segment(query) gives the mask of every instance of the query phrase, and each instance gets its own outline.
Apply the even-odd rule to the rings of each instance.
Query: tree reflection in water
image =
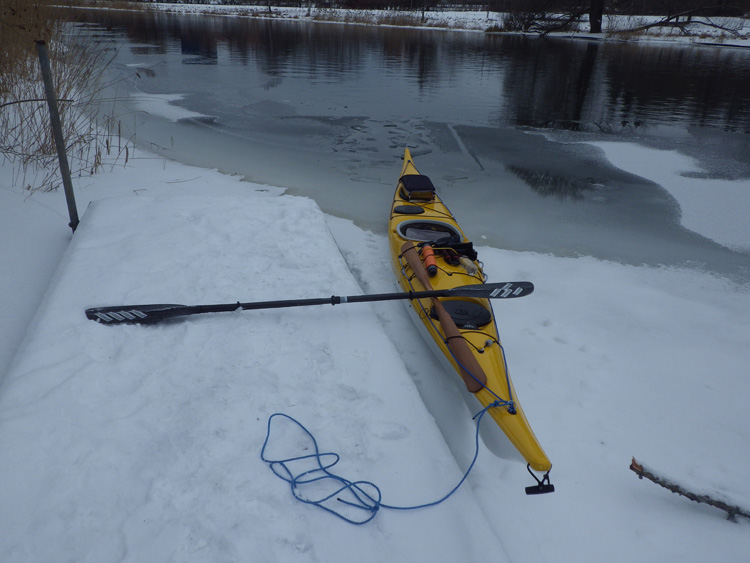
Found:
[[[380,80],[412,78],[419,91],[456,87],[458,95],[484,104],[487,119],[519,126],[601,132],[665,125],[712,127],[734,132],[750,132],[750,50],[611,42],[596,42],[494,34],[452,33],[397,28],[316,24],[251,18],[108,11],[76,11],[73,16],[80,21],[97,21],[106,29],[125,34],[135,45],[131,48],[163,53],[178,44],[186,64],[216,64],[222,47],[234,64],[254,65],[270,77],[301,74],[313,80],[346,81],[366,73]]]

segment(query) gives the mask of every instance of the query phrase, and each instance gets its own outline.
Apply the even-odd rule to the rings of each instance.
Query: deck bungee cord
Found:
[[[503,399],[485,383],[483,383],[469,371],[451,351],[451,355],[458,366],[473,378],[480,384],[481,384],[483,389],[487,390],[495,399],[491,406],[495,407],[500,406],[506,407],[510,414],[515,414],[517,413],[511,390],[510,379],[507,363],[503,346],[499,342],[497,343],[500,347],[506,374],[506,380],[509,392],[509,399]]]
[[[479,431],[479,421],[484,414],[491,408],[502,407],[506,409],[509,414],[513,415],[517,414],[515,403],[512,394],[512,387],[510,383],[510,377],[505,350],[502,344],[498,341],[493,339],[495,344],[499,346],[501,351],[509,394],[508,400],[502,398],[487,385],[479,381],[459,360],[453,353],[449,351],[459,367],[465,371],[486,389],[496,400],[489,404],[473,417],[475,418],[479,417],[476,430],[478,439]],[[527,495],[533,495],[550,493],[555,491],[555,487],[550,480],[550,470],[546,471],[540,479],[532,469],[530,464],[527,462],[527,470],[537,484],[532,486],[526,487],[525,491]],[[478,441],[476,443],[477,451],[474,460],[478,452]]]
[[[432,308],[422,300],[412,300],[412,307],[417,317],[429,330],[434,341],[441,343],[442,350],[464,381],[465,386],[485,407],[482,413],[492,408],[500,408],[512,418],[520,417],[521,425],[526,424],[525,417],[516,402],[505,349],[499,339],[497,323],[491,303],[482,304],[474,300],[447,300],[431,299]],[[488,280],[472,244],[459,241],[442,242],[428,241],[404,242],[396,258],[396,267],[399,272],[405,290],[414,291],[416,282],[427,288],[432,288],[431,279],[436,279],[439,271],[448,277],[458,274],[475,278],[482,284]],[[526,487],[526,494],[533,495],[553,492],[554,488],[549,479],[551,465],[542,451],[541,456],[536,452],[520,452],[527,461],[527,470],[536,482],[534,486]],[[494,349],[495,367],[490,363],[479,364],[478,360],[490,348]],[[501,414],[491,415],[504,431],[507,424],[513,424]],[[476,265],[474,275],[470,274],[460,259],[464,257]],[[433,255],[441,258],[431,276],[429,266],[435,263]],[[488,378],[486,373],[493,373],[494,377]],[[543,473],[541,479],[534,471]],[[508,436],[518,449],[518,444]],[[457,347],[459,341],[464,348]],[[486,366],[490,366],[490,371],[486,372]],[[443,268],[443,262],[450,267]]]
[[[469,331],[487,336],[485,347],[492,344],[499,346],[504,368],[506,383],[509,395],[508,399],[504,399],[499,395],[483,381],[478,378],[468,367],[463,364],[453,351],[449,345],[449,341],[453,338],[460,338],[470,346],[482,354],[485,348],[480,349],[473,345],[463,334],[451,337],[445,337],[441,332],[426,307],[417,301],[424,317],[430,324],[438,335],[439,333],[443,341],[446,345],[447,351],[458,366],[462,370],[479,385],[481,389],[485,389],[496,399],[492,406],[505,406],[510,414],[516,414],[515,404],[512,394],[512,389],[504,346],[495,338],[483,331]],[[411,290],[414,291],[414,287],[412,283],[413,275],[407,278]]]
[[[393,211],[398,207],[403,205],[417,207],[423,211],[419,212],[422,213],[429,208],[430,212],[438,216],[442,216],[446,218],[453,219],[453,215],[448,211],[443,211],[432,209],[432,201],[422,201],[399,198],[399,200],[394,202],[391,212],[393,215]]]
[[[457,275],[479,280],[482,284],[487,281],[487,277],[483,270],[483,264],[478,258],[472,243],[468,242],[453,241],[442,239],[439,241],[429,241],[417,242],[415,245],[423,261],[425,261],[424,252],[426,248],[436,256],[440,256],[448,264],[456,266],[460,265],[465,271],[451,271],[436,264],[436,269],[450,277]],[[433,277],[434,273],[429,276]],[[472,260],[476,260],[475,264]]]
[[[412,511],[437,506],[455,494],[469,476],[476,463],[479,453],[480,426],[482,418],[489,409],[503,405],[491,403],[474,415],[475,425],[475,450],[471,463],[457,484],[447,493],[437,500],[421,504],[405,506],[393,505],[382,502],[382,492],[376,484],[363,480],[353,481],[331,472],[330,469],[336,465],[341,458],[336,452],[321,452],[315,436],[299,421],[287,414],[278,412],[271,415],[267,423],[267,433],[261,452],[261,459],[268,464],[274,474],[288,483],[293,496],[299,501],[319,508],[350,524],[363,525],[373,520],[381,508],[402,511]],[[271,439],[273,422],[278,419],[285,419],[292,423],[306,435],[312,446],[313,453],[275,459],[265,452],[273,443]],[[322,493],[317,492],[328,483],[333,483],[333,491]],[[292,466],[301,466],[294,470]]]

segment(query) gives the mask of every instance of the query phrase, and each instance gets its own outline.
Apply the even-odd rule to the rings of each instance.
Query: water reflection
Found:
[[[505,94],[509,102],[514,124],[524,126],[578,130],[586,127],[590,124],[607,120],[605,105],[600,104],[597,85],[601,85],[601,76],[595,74],[600,48],[598,43],[580,43],[531,39],[520,37],[490,37],[487,44],[509,56],[507,67],[508,77],[505,82]]]
[[[244,18],[112,11],[77,14],[80,19],[98,19],[107,28],[120,30],[142,50],[163,52],[178,43],[185,64],[216,64],[223,46],[234,64],[255,65],[268,76],[302,75],[316,81],[344,81],[359,73],[376,73],[383,81],[393,74],[407,73],[421,90],[465,83],[467,88],[490,90],[501,83],[495,108],[486,113],[487,119],[523,126],[575,130],[606,131],[639,130],[654,125],[675,124],[718,127],[728,131],[750,132],[750,51],[738,49],[695,48],[546,39],[512,36],[437,32],[356,26],[324,25]]]
[[[593,180],[583,180],[566,175],[556,174],[548,170],[536,170],[512,164],[507,166],[507,169],[523,181],[535,192],[543,196],[553,196],[559,199],[581,200],[585,197],[583,192],[593,190],[595,187]]]
[[[734,179],[750,175],[750,135],[736,132],[750,132],[750,51],[542,39],[526,37],[259,20],[248,18],[75,11],[102,27],[80,26],[108,46],[117,40],[121,46],[111,71],[126,93],[122,111],[132,118],[131,134],[150,150],[187,163],[236,174],[257,183],[286,187],[291,193],[313,197],[325,212],[355,220],[360,226],[376,231],[382,228],[382,209],[389,205],[394,171],[405,144],[418,148],[417,157],[426,170],[441,170],[441,187],[459,217],[471,217],[485,243],[506,248],[572,255],[584,254],[636,264],[699,264],[746,279],[750,261],[680,226],[680,209],[673,198],[656,184],[616,169],[585,141],[631,141],[659,149],[674,150],[697,159],[706,177]],[[207,118],[170,121],[153,117],[141,101],[166,94],[181,94],[176,104]]]
[[[512,51],[513,56],[508,66],[509,79],[505,85],[515,124],[535,127],[610,132],[625,129],[638,130],[651,125],[680,123],[686,125],[720,127],[728,131],[750,132],[750,116],[747,103],[750,99],[750,52],[745,50],[668,46],[649,46],[609,43],[590,43],[556,40],[530,40],[523,38],[492,38],[488,41],[497,48]]]
[[[217,64],[218,60],[218,52],[217,43],[211,40],[204,34],[185,34],[180,37],[181,54],[186,55],[195,55],[194,57],[184,58],[182,64]]]

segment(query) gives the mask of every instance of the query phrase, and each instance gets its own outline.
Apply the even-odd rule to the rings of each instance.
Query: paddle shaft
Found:
[[[450,295],[450,291],[440,290],[431,290],[422,292],[407,292],[346,296],[332,296],[328,298],[315,298],[292,300],[283,300],[239,303],[219,305],[205,305],[189,306],[196,313],[225,312],[239,309],[246,310],[253,310],[298,307],[321,305],[336,305],[340,304],[397,300],[410,300],[422,298],[443,297]]]
[[[465,286],[442,290],[431,290],[420,292],[393,293],[349,296],[334,296],[323,298],[253,302],[204,305],[157,304],[143,305],[126,305],[91,308],[86,310],[87,318],[106,324],[151,324],[177,317],[196,314],[226,312],[238,310],[253,310],[350,303],[443,297],[512,298],[527,295],[533,291],[533,285],[529,282],[508,282],[495,284],[481,284]]]

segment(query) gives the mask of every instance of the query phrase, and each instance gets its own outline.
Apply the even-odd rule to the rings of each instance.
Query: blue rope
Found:
[[[496,400],[487,407],[505,407],[510,414],[516,414],[515,403],[512,398],[507,400],[502,398],[488,386],[483,384],[467,367],[462,364],[452,351],[448,348],[451,355],[460,369],[462,369],[468,374],[493,396]],[[505,356],[503,347],[498,343],[501,349],[506,372],[506,378],[508,385],[509,393],[511,393],[511,389]]]
[[[317,441],[307,428],[295,419],[283,413],[274,413],[268,418],[267,434],[261,452],[261,459],[268,464],[276,476],[289,483],[293,496],[299,501],[316,506],[352,524],[361,525],[371,521],[377,514],[380,508],[407,511],[435,506],[445,501],[456,492],[468,477],[476,462],[479,452],[479,430],[482,417],[490,408],[504,406],[501,401],[495,401],[480,411],[473,417],[476,421],[475,451],[471,464],[457,485],[439,500],[414,506],[396,506],[383,503],[381,491],[374,483],[367,481],[351,481],[328,471],[341,459],[338,454],[329,452],[321,453]],[[274,459],[267,456],[266,451],[270,441],[272,422],[277,417],[282,417],[289,420],[305,433],[312,447],[313,453],[285,458]],[[298,465],[303,467],[294,469]]]

